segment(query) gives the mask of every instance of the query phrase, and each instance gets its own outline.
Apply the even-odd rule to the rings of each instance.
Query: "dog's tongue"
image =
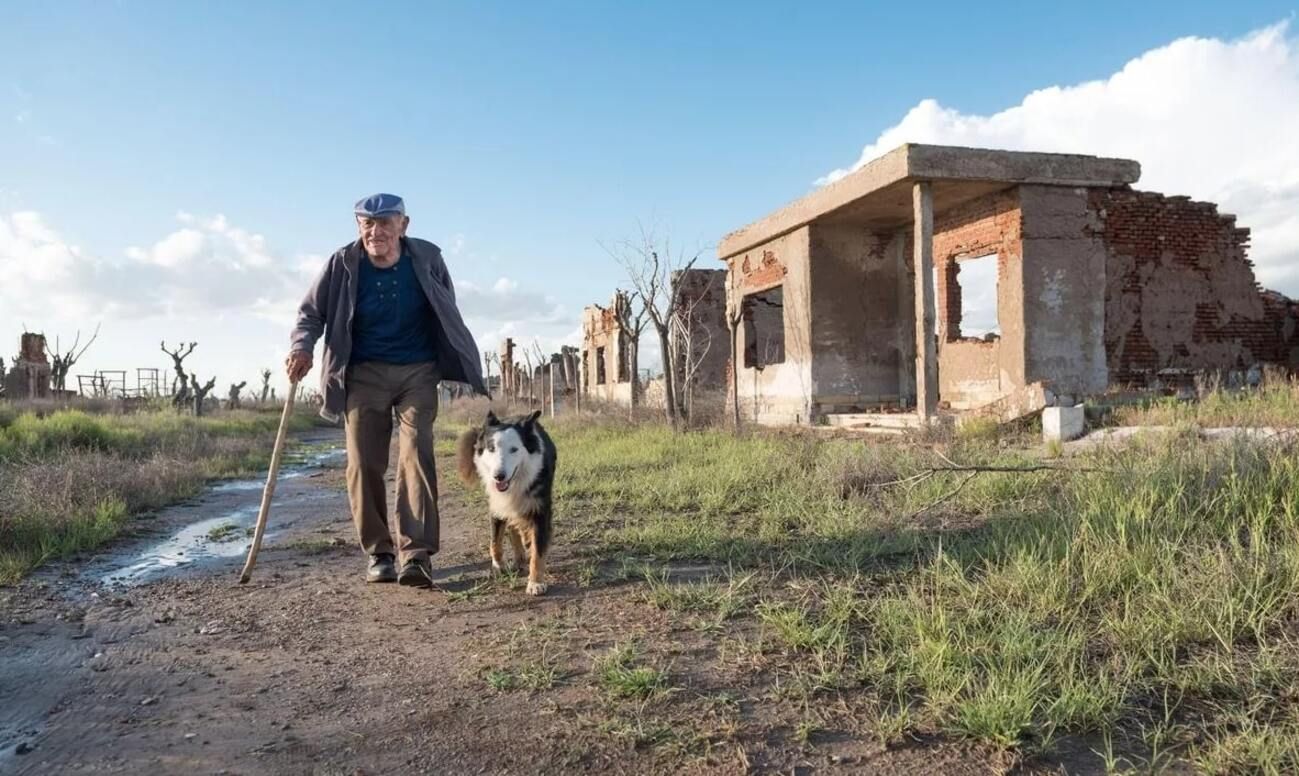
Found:
[[[496,488],[499,492],[506,492],[509,487],[509,481],[498,481],[494,483]]]

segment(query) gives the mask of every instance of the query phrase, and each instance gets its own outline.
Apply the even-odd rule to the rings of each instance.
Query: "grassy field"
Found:
[[[1292,447],[1202,442],[1191,432],[1057,461],[1044,458],[1030,437],[1000,437],[983,429],[937,444],[863,442],[790,433],[690,432],[612,420],[561,419],[546,424],[560,447],[558,542],[577,548],[579,585],[634,579],[642,603],[707,636],[737,671],[763,677],[777,695],[808,711],[793,737],[806,743],[823,722],[816,708],[852,708],[883,745],[919,736],[971,739],[1022,763],[1080,746],[1113,770],[1158,771],[1174,763],[1213,773],[1290,773],[1299,769],[1299,461]],[[1295,425],[1299,420],[1299,389],[1285,383],[1244,395],[1211,394],[1198,404],[1157,404],[1125,411],[1121,422],[1178,425]],[[636,699],[634,718],[654,729],[653,704],[673,704],[670,678],[658,670],[652,651],[627,644],[595,659],[587,674],[611,699]],[[536,676],[564,675],[563,668],[535,664],[495,669],[492,687],[538,687]],[[715,569],[704,579],[677,581],[672,570],[689,562]],[[968,466],[1016,469],[1053,468],[1030,471],[973,471]]]
[[[280,414],[237,410],[199,419],[165,410],[127,414],[95,413],[74,409],[18,407],[0,404],[0,584],[9,584],[48,559],[89,550],[120,534],[133,516],[193,495],[210,479],[244,475],[265,469]],[[295,427],[305,428],[312,422],[304,412],[295,418]]]

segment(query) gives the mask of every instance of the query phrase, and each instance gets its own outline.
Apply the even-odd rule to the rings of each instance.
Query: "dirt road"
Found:
[[[459,485],[448,481],[449,461],[441,460],[443,549],[435,559],[435,591],[363,583],[364,562],[348,518],[337,436],[316,433],[314,453],[298,463],[278,488],[271,529],[251,585],[235,585],[260,490],[258,481],[226,483],[144,522],[148,532],[121,541],[92,560],[57,563],[0,595],[0,768],[7,773],[654,773],[841,770],[876,772],[983,772],[988,761],[977,754],[940,745],[885,753],[859,736],[827,734],[816,752],[794,744],[791,717],[752,688],[754,672],[725,669],[717,658],[725,647],[645,606],[618,579],[569,556],[561,540],[554,556],[551,592],[539,600],[525,596],[520,581],[490,582],[485,557],[486,520]],[[591,680],[599,659],[630,636],[653,642],[671,665],[674,686],[657,701],[613,699]]]

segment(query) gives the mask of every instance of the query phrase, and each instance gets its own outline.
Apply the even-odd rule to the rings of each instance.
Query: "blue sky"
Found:
[[[1237,65],[1229,44],[1278,24],[1283,58],[1275,94],[1286,95],[1295,54],[1292,3],[990,4],[489,2],[461,3],[150,3],[122,2],[4,3],[0,42],[0,225],[10,218],[8,243],[0,241],[0,267],[61,260],[60,271],[27,271],[19,291],[0,292],[0,353],[16,347],[21,324],[61,335],[103,319],[105,332],[83,367],[165,366],[157,335],[201,341],[193,363],[227,380],[248,379],[283,356],[285,292],[268,293],[266,277],[295,289],[327,253],[352,238],[351,202],[378,189],[402,194],[412,212],[412,233],[443,244],[484,350],[504,331],[551,346],[573,336],[583,304],[605,301],[623,277],[598,244],[633,234],[638,220],[655,221],[679,243],[708,249],[725,233],[806,192],[898,128],[928,140],[970,136],[959,118],[997,116],[1038,90],[1111,79],[1136,59],[1190,35],[1223,45],[1186,55],[1228,74]],[[975,140],[1093,152],[1114,147],[1107,133],[1145,136],[1137,151],[1168,145],[1150,117],[1076,137],[974,134]],[[1219,195],[1245,180],[1256,199],[1299,180],[1219,171],[1197,196]],[[70,291],[67,278],[85,263],[95,287]],[[248,280],[241,284],[188,263],[205,261]],[[1186,67],[1171,66],[1151,76],[1175,79]],[[1197,188],[1172,172],[1161,181]],[[924,111],[925,99],[949,113]]]

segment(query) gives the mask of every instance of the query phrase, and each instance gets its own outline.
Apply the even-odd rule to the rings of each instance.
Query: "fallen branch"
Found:
[[[946,502],[953,498],[972,480],[982,472],[977,471],[972,471],[963,478],[957,486],[937,499],[921,508],[908,515],[907,519],[913,519]]]
[[[956,497],[972,479],[983,473],[1029,473],[1052,472],[1075,473],[1116,473],[1111,469],[1088,467],[1071,467],[1041,464],[1031,464],[1022,466],[961,464],[953,461],[941,452],[935,451],[936,455],[947,464],[929,467],[911,476],[888,482],[869,485],[868,487],[881,488],[902,485],[911,488],[940,473],[962,473],[966,474],[956,486],[933,501],[908,515],[907,519],[913,519]]]

